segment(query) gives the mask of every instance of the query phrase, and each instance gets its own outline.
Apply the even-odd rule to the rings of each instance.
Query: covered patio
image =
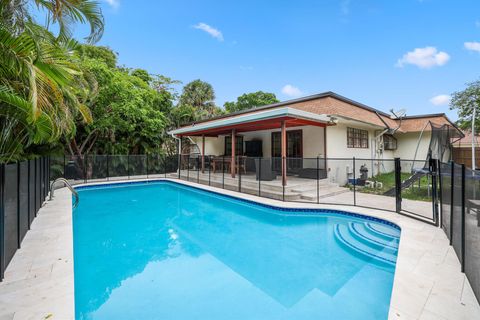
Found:
[[[243,179],[270,182],[275,185],[280,184],[275,180],[277,172],[281,179],[281,186],[287,186],[287,181],[294,178],[299,179],[304,178],[305,182],[312,183],[312,179],[322,178],[326,176],[324,163],[319,164],[318,157],[326,158],[325,127],[333,124],[329,116],[316,114],[288,107],[238,115],[194,124],[168,132],[179,140],[179,150],[182,150],[181,141],[186,138],[198,145],[198,154],[184,154],[179,156],[179,170],[197,168],[202,175],[207,172],[211,175],[221,172],[224,177],[226,171],[231,179],[236,179],[237,175],[243,174]],[[304,154],[304,144],[309,154]],[[319,174],[319,166],[323,172]],[[212,147],[217,145],[216,150]]]
[[[227,170],[214,173],[207,168],[203,174],[200,169],[191,168],[193,169],[182,169],[180,172],[170,173],[168,177],[175,178],[179,178],[183,180],[189,181],[220,188],[264,197],[278,200],[287,201],[317,202],[317,199],[323,199],[343,193],[351,193],[348,188],[336,186],[329,183],[326,179],[320,180],[310,179],[293,176],[288,176],[288,185],[283,186],[280,179],[268,181],[263,181],[256,179],[256,175],[238,173],[234,178]]]

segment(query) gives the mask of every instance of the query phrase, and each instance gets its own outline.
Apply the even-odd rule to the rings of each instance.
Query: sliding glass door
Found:
[[[287,159],[287,173],[296,173],[302,168],[303,146],[303,139],[302,130],[293,130],[291,131],[287,131]],[[281,172],[281,132],[272,132],[271,154],[272,154],[274,170]]]

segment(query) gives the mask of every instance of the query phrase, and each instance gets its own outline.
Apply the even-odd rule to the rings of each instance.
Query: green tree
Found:
[[[208,118],[217,115],[221,114],[221,109],[216,106],[214,102],[215,98],[215,94],[212,85],[199,79],[197,79],[185,85],[183,89],[180,97],[178,106],[186,109],[188,105],[195,110],[196,117],[195,115],[196,120]]]
[[[136,77],[142,80],[146,83],[149,84],[153,79],[150,74],[146,70],[142,69],[135,69],[131,71],[131,75]]]
[[[89,50],[89,54],[80,56],[80,67],[83,73],[93,75],[97,83],[98,92],[91,94],[87,104],[92,112],[94,121],[89,124],[78,124],[77,135],[69,142],[69,153],[82,157],[86,154],[129,154],[160,153],[166,138],[165,133],[166,129],[169,124],[168,115],[173,106],[173,94],[167,90],[158,90],[151,85],[160,77],[150,75],[144,70],[138,69],[131,71],[125,68],[111,67],[111,63],[106,63],[104,57],[111,55],[104,51],[112,53],[110,49],[103,47],[96,50]],[[97,56],[90,54],[96,52]]]
[[[115,68],[117,63],[117,56],[110,48],[102,46],[88,45],[86,44],[79,47],[78,52],[80,56],[84,59],[88,58],[98,60],[103,62],[110,68]]]
[[[459,127],[465,130],[471,130],[473,109],[475,108],[476,110],[475,129],[478,133],[480,129],[480,81],[476,81],[471,83],[467,84],[467,88],[462,91],[454,92],[451,99],[450,104],[450,110],[457,110],[458,114],[458,118],[457,123]]]
[[[236,102],[226,102],[224,105],[226,112],[230,113],[248,109],[279,102],[275,95],[276,94],[260,91],[250,93],[246,93],[238,97]]]

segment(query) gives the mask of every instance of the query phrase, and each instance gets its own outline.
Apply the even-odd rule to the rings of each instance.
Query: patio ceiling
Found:
[[[330,119],[327,115],[321,115],[287,107],[252,113],[229,118],[200,123],[170,131],[169,133],[178,136],[215,136],[231,134],[233,129],[238,133],[243,132],[273,129],[277,129],[281,127],[283,121],[285,121],[286,127],[293,127],[309,125],[314,126],[324,127],[331,124]]]

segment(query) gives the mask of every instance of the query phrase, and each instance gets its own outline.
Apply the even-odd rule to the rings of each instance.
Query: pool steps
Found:
[[[381,265],[395,266],[396,259],[399,243],[399,238],[398,234],[395,234],[396,230],[390,230],[387,226],[383,226],[367,222],[350,222],[347,224],[337,224],[334,228],[335,239],[339,242],[338,243],[347,249],[354,255],[359,255],[368,258]]]
[[[311,180],[311,183],[288,185],[285,188],[285,193],[283,193],[283,188],[280,182],[276,184],[271,184],[267,182],[261,182],[261,196],[283,201],[283,196],[286,201],[300,201],[300,200],[316,202],[317,198],[317,184],[316,180]],[[320,199],[333,196],[342,193],[349,192],[349,189],[330,184],[327,179],[321,179],[318,184],[318,194]],[[214,187],[223,187],[228,190],[238,191],[238,179],[233,179],[227,174],[224,175],[224,184],[222,181],[222,177],[212,175],[210,178],[210,185]],[[243,179],[241,182],[241,192],[258,196],[258,181],[249,179]],[[196,172],[192,172],[189,177],[189,181],[194,182],[199,182],[202,184],[209,184],[208,174],[200,174],[197,181],[197,177]],[[171,178],[178,178],[178,173],[169,174]],[[186,180],[187,176],[184,171],[181,178]]]

